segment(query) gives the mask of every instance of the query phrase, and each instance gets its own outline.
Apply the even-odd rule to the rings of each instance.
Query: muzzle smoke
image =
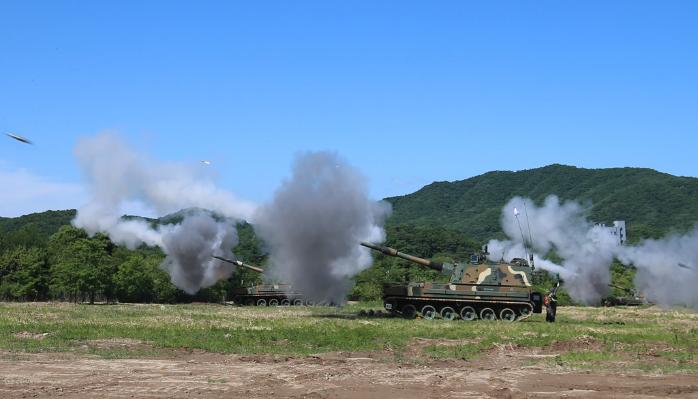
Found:
[[[698,310],[698,266],[698,224],[692,231],[684,235],[674,234],[659,240],[646,240],[635,246],[624,248],[619,257],[620,261],[627,265],[633,265],[638,269],[635,278],[635,285],[646,297],[649,301],[667,306],[672,305],[683,305]]]
[[[344,302],[347,291],[350,287],[349,278],[369,266],[372,260],[369,250],[358,245],[363,240],[381,242],[385,239],[383,221],[390,212],[390,204],[369,200],[365,178],[355,169],[339,158],[334,152],[313,152],[299,156],[295,162],[291,178],[283,182],[270,203],[259,208],[254,217],[256,233],[270,246],[271,262],[279,278],[290,282],[307,296],[315,301],[339,304]]]
[[[73,224],[77,227],[83,228],[90,234],[101,232],[108,234],[112,241],[132,249],[142,244],[159,247],[167,254],[163,265],[170,273],[172,281],[177,287],[191,294],[215,283],[218,279],[228,277],[232,272],[232,265],[210,258],[213,254],[232,257],[231,250],[237,243],[236,221],[244,219],[253,213],[254,206],[216,187],[210,178],[194,165],[157,162],[131,149],[123,140],[112,134],[102,134],[80,140],[76,147],[75,152],[92,196],[88,204],[79,209]],[[146,221],[137,219],[125,220],[121,217],[124,204],[137,202],[161,215],[187,208],[199,208],[184,212],[182,223],[154,227]],[[226,219],[216,222],[209,210]]]
[[[564,280],[564,285],[574,300],[586,304],[596,304],[608,293],[611,276],[610,267],[614,259],[620,260],[624,265],[637,267],[636,286],[651,302],[666,306],[681,305],[698,308],[698,297],[693,289],[698,283],[698,268],[692,267],[698,258],[698,227],[688,234],[682,236],[676,235],[660,240],[647,240],[635,246],[621,246],[611,230],[593,224],[588,220],[589,208],[573,201],[562,202],[555,196],[549,196],[539,208],[532,200],[516,197],[509,201],[502,210],[501,225],[509,240],[504,241],[492,240],[488,244],[491,258],[510,260],[516,257],[524,258],[526,252],[523,242],[532,237],[532,243],[528,243],[533,252],[536,266],[552,273],[559,274]],[[518,221],[513,211],[515,207],[522,212]],[[551,257],[563,259],[559,264],[552,261]]]

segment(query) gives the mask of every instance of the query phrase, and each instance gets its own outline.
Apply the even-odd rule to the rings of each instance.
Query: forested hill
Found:
[[[71,221],[76,215],[76,210],[72,209],[71,210],[45,211],[46,212],[35,213],[13,218],[0,217],[0,236],[6,236],[11,234],[17,240],[22,241],[25,235],[27,239],[31,236],[33,240],[38,237],[41,241],[45,241],[63,225],[69,225]]]
[[[591,215],[593,221],[609,223],[615,219],[625,219],[628,223],[630,240],[661,235],[669,230],[690,228],[698,219],[698,179],[672,176],[647,169],[630,168],[591,170],[559,165],[518,172],[492,172],[462,181],[433,183],[412,194],[386,199],[393,203],[394,213],[388,220],[386,244],[417,255],[445,262],[462,261],[488,238],[500,236],[499,218],[502,207],[514,195],[524,195],[541,202],[548,194],[556,194],[562,198],[592,202]],[[239,268],[232,277],[191,296],[177,289],[161,266],[165,255],[158,249],[141,247],[134,251],[115,246],[103,235],[88,237],[84,231],[68,226],[75,215],[75,210],[39,212],[15,218],[0,218],[0,300],[97,300],[101,299],[137,302],[221,301],[236,285],[253,283],[261,278],[258,274]],[[429,269],[417,267],[399,259],[378,256],[373,266],[354,277],[355,285],[350,295],[354,299],[380,299],[382,284],[388,282],[427,281],[442,278]],[[250,224],[240,224],[238,228],[240,243],[234,250],[235,255],[251,263],[264,266],[267,258]],[[631,287],[632,272],[620,267],[613,274],[613,283]],[[158,219],[140,218],[152,224],[178,223],[187,209]]]
[[[679,177],[643,168],[586,169],[556,164],[540,168],[515,172],[507,171],[495,171],[461,181],[432,183],[409,195],[387,198],[393,205],[393,214],[388,220],[389,225],[407,224],[440,227],[460,231],[473,239],[484,240],[502,234],[499,222],[502,206],[515,195],[530,197],[539,203],[550,194],[556,194],[562,199],[571,199],[592,203],[591,218],[594,222],[610,223],[614,220],[627,220],[629,238],[632,242],[642,237],[656,237],[673,230],[684,230],[694,225],[698,220],[698,178]]]
[[[499,220],[503,205],[512,197],[518,195],[530,197],[539,203],[548,195],[555,194],[564,200],[571,199],[592,203],[591,219],[596,222],[608,223],[620,219],[628,221],[629,238],[632,242],[643,237],[658,237],[672,230],[685,230],[698,222],[698,178],[678,177],[649,169],[635,168],[585,169],[562,165],[551,165],[545,167],[515,172],[497,171],[455,182],[435,182],[411,194],[385,199],[393,204],[393,213],[388,221],[388,226],[409,225],[444,229],[462,232],[466,237],[481,241],[502,235]],[[11,234],[15,241],[21,241],[23,235],[46,239],[63,225],[68,225],[75,215],[75,210],[36,213],[14,218],[0,218],[0,236]],[[181,212],[166,216],[158,220],[144,219],[153,223],[172,223],[181,218]]]

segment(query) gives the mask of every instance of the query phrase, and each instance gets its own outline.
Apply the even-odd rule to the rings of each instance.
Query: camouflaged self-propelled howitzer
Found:
[[[385,309],[409,319],[415,318],[419,314],[426,319],[432,319],[439,315],[448,321],[459,317],[467,322],[478,318],[488,320],[500,319],[510,321],[520,320],[528,317],[533,313],[541,313],[543,295],[532,290],[533,267],[524,259],[517,258],[509,262],[491,262],[486,259],[486,251],[472,256],[467,264],[456,264],[440,263],[402,253],[395,249],[364,242],[360,244],[389,256],[398,257],[433,269],[451,277],[448,283],[424,282],[401,284],[386,284],[383,288],[383,299]]]
[[[648,303],[644,296],[638,294],[636,290],[612,284],[609,284],[609,286],[620,290],[625,292],[627,294],[624,296],[620,296],[610,295],[602,300],[602,304],[607,307],[616,306],[636,306],[647,305]]]
[[[291,284],[281,284],[259,284],[248,287],[233,288],[232,295],[233,302],[239,305],[254,306],[291,306],[289,305],[299,306],[312,303],[305,301],[302,294],[293,290]],[[264,269],[254,266],[246,264],[240,261],[225,258],[217,256],[212,257],[253,271],[262,274],[264,273]]]

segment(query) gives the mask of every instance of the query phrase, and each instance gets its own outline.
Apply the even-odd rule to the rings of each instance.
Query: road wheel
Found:
[[[407,304],[402,307],[402,314],[403,318],[408,319],[413,319],[416,317],[417,313],[415,306],[411,304]]]
[[[516,320],[516,314],[513,309],[507,308],[505,308],[500,311],[499,318],[504,321],[512,322]]]
[[[303,301],[300,299],[294,299],[293,302],[293,306],[301,306],[303,305]]]
[[[256,303],[258,307],[259,306],[267,306],[267,301],[264,299],[258,299]]]
[[[423,318],[427,320],[432,320],[436,317],[437,313],[435,308],[430,305],[426,305],[422,308],[421,313]]]
[[[531,314],[531,309],[528,307],[524,307],[519,310],[519,313],[522,318],[524,318],[529,317]]]
[[[306,300],[305,303],[306,306],[314,306],[315,304],[315,302],[311,300]]]
[[[464,321],[471,321],[477,319],[477,313],[474,308],[470,306],[467,306],[462,309],[460,313],[461,317]]]
[[[455,319],[457,315],[457,314],[453,308],[449,307],[443,307],[440,312],[441,316],[444,320],[451,321]]]
[[[278,306],[279,304],[279,303],[278,299],[274,298],[269,301],[269,306]]]
[[[483,308],[480,312],[480,318],[484,320],[496,320],[496,314],[494,310],[490,308]]]
[[[291,303],[289,299],[284,299],[281,301],[281,305],[284,306],[290,306]]]

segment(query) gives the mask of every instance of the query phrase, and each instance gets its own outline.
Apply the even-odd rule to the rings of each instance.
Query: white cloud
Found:
[[[39,176],[26,169],[21,168],[12,170],[5,168],[0,168],[0,217],[14,217],[34,212],[75,208],[85,203],[87,199],[87,193],[81,184],[55,181],[45,177]]]

